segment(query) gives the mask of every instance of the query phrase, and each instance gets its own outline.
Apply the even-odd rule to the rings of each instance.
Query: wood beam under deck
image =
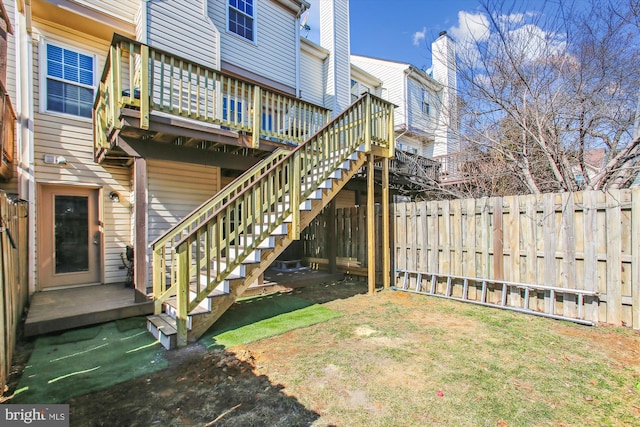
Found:
[[[109,134],[110,149],[101,151],[96,158],[99,163],[113,159],[121,163],[127,157],[141,157],[170,160],[214,166],[235,170],[246,170],[278,148],[292,149],[296,146],[261,138],[258,148],[254,148],[251,135],[231,130],[214,124],[201,122],[186,117],[169,115],[161,112],[151,112],[148,129],[141,128],[140,111],[132,108],[120,108],[120,125]]]

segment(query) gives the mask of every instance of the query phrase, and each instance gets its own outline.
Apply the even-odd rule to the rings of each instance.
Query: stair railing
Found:
[[[267,170],[286,155],[288,151],[284,149],[277,149],[270,155],[246,171],[211,198],[194,210],[161,236],[151,243],[153,266],[153,279],[154,311],[156,315],[161,312],[164,301],[176,293],[176,264],[177,260],[175,244],[195,228],[202,223],[229,200],[252,183]]]
[[[177,295],[177,314],[178,346],[186,345],[187,327],[187,315],[217,287],[234,273],[244,260],[279,226],[290,217],[289,234],[290,239],[300,239],[300,204],[356,151],[374,152],[381,156],[393,156],[393,104],[366,93],[304,143],[269,166],[248,185],[243,187],[205,220],[200,222],[176,243],[177,264],[163,263],[161,256],[154,256],[154,280],[160,281],[161,288],[165,277],[176,277],[176,281],[169,289]]]

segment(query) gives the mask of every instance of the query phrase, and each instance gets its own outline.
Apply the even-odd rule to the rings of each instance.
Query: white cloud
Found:
[[[449,28],[448,32],[456,42],[456,51],[458,56],[465,59],[463,61],[469,64],[475,63],[479,59],[480,55],[477,44],[485,42],[489,39],[490,33],[490,25],[488,17],[484,14],[480,13],[472,13],[464,11],[458,11],[458,24]]]
[[[423,27],[422,31],[418,31],[413,34],[413,45],[416,46],[420,46],[420,42],[424,40],[425,40],[427,28]]]
[[[463,11],[458,11],[458,25],[450,27],[449,32],[458,43],[480,42],[488,40],[489,35],[489,20],[487,16],[481,13],[471,13]]]

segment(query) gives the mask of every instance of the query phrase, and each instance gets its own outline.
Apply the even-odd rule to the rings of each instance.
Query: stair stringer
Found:
[[[295,239],[291,238],[291,231],[285,236],[275,236],[275,244],[273,248],[261,249],[260,262],[246,265],[247,272],[243,280],[233,281],[237,284],[232,285],[227,295],[216,297],[212,302],[212,308],[210,312],[197,314],[192,316],[191,328],[187,335],[187,340],[192,343],[205,333],[243,293],[277,258]],[[313,200],[311,210],[300,212],[300,225],[302,230],[308,225],[340,191],[366,162],[367,154],[356,150],[357,158],[351,162],[350,170],[343,170],[342,176],[337,179],[333,179],[331,189],[324,189],[320,200]]]

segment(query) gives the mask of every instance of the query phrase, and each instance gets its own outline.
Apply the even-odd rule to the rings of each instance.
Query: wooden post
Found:
[[[389,276],[391,273],[391,264],[389,242],[389,157],[382,158],[382,196],[381,200],[382,208],[382,285],[385,289],[389,289],[390,285]]]
[[[374,155],[371,151],[368,153],[367,174],[367,234],[368,256],[368,290],[369,294],[373,294],[375,291],[376,271],[375,264],[375,211],[374,207],[375,203],[374,190]]]
[[[336,207],[337,205],[335,199],[332,199],[328,206],[327,215],[326,214],[327,222],[326,232],[327,234],[327,248],[328,268],[330,273],[335,274],[337,271],[337,256],[336,252],[337,248],[336,221]]]
[[[178,248],[178,286],[176,298],[177,310],[176,319],[177,341],[177,347],[183,347],[187,345],[187,320],[189,300],[189,282],[190,258],[189,243],[185,243]]]
[[[140,127],[144,130],[149,128],[150,113],[149,90],[149,46],[143,44],[141,47],[141,66],[140,101]],[[134,97],[134,88],[131,88],[131,96]]]
[[[146,290],[147,282],[147,243],[147,170],[146,159],[138,157],[134,159],[134,216],[135,220],[134,241],[134,282],[136,291],[135,298],[135,302],[142,302],[147,300],[147,294]],[[155,285],[161,287],[160,282]],[[158,290],[154,289],[154,293]],[[156,297],[160,294],[155,294]]]
[[[301,166],[300,151],[294,153],[292,161],[290,165],[289,176],[290,181],[289,190],[290,205],[292,214],[291,229],[289,235],[292,240],[299,240],[301,231],[300,220],[300,207],[301,181],[302,177],[300,175]]]
[[[261,97],[261,90],[259,86],[254,86],[253,111],[253,123],[252,144],[253,148],[259,148],[259,139],[261,128],[261,118],[262,114]],[[230,106],[229,107],[229,111],[231,111]]]

